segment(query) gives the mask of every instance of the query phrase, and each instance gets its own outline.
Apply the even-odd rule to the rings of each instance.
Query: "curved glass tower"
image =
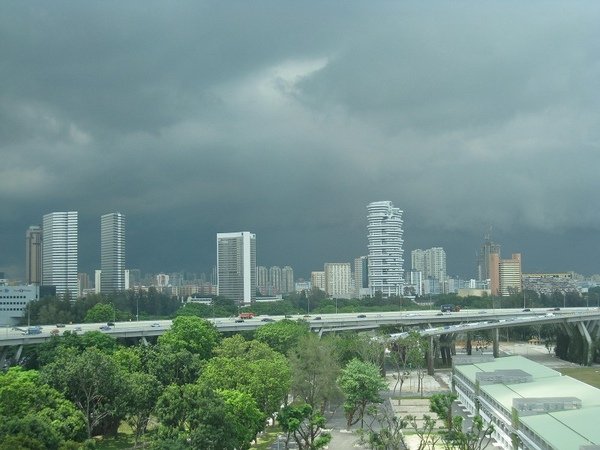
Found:
[[[367,207],[368,253],[368,273],[369,287],[373,297],[378,291],[385,297],[403,295],[403,247],[402,210],[394,207],[391,201],[371,202]]]

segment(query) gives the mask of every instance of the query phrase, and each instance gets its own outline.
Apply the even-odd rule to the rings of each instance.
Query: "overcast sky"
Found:
[[[450,275],[475,277],[475,254],[490,226],[504,258],[521,251],[524,271],[577,271],[585,274],[600,273],[600,2],[499,2],[201,1],[3,1],[0,9],[0,270],[15,278],[24,277],[25,230],[51,211],[79,210],[80,271],[93,272],[100,260],[100,214],[119,210],[127,216],[127,266],[144,272],[207,271],[216,263],[216,232],[249,231],[256,233],[258,265],[293,265],[297,278],[322,269],[324,262],[344,262],[366,253],[366,204],[388,199],[404,211],[405,269],[410,269],[411,249],[444,246]]]

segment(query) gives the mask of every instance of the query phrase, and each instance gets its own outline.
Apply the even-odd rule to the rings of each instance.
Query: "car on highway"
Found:
[[[57,323],[56,326],[58,328],[64,328],[65,326],[65,324],[63,323]]]
[[[262,322],[272,322],[276,321],[274,319],[265,317],[266,318],[262,318],[261,321]]]
[[[237,318],[236,320],[235,318],[235,323],[241,323],[245,321],[245,320],[241,318]]]
[[[321,316],[318,316],[313,319],[315,320],[321,320],[322,319]]]
[[[75,332],[80,331],[82,331],[82,327],[80,326],[76,326],[74,329]]]
[[[115,323],[113,322],[107,322],[107,326],[112,327],[116,326],[115,325]]]
[[[152,323],[151,326],[151,327],[156,328],[161,326],[160,323],[154,322],[156,323]]]
[[[525,308],[521,311],[524,312],[529,312],[532,310],[529,308]]]
[[[111,327],[107,325],[103,325],[99,327],[100,330],[104,331],[108,331],[112,328]]]
[[[364,314],[361,314],[356,317],[358,318],[364,318],[368,317]]]

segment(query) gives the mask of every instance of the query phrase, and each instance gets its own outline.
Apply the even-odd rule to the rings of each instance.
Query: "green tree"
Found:
[[[316,334],[309,334],[301,337],[297,346],[289,352],[289,359],[292,372],[292,394],[298,399],[323,412],[328,402],[342,398],[336,382],[341,370],[335,346],[335,340],[326,338],[320,339]]]
[[[452,407],[453,402],[458,398],[456,394],[452,393],[442,393],[440,394],[435,394],[430,397],[430,411],[436,413],[439,419],[443,421],[447,429],[451,429],[453,424]]]
[[[452,425],[450,429],[442,433],[442,440],[446,448],[462,450],[482,450],[489,446],[491,442],[490,438],[494,431],[494,426],[485,424],[480,416],[473,417],[472,422],[472,426],[467,431],[463,431],[463,416],[455,416],[452,420]]]
[[[195,316],[182,316],[174,319],[171,329],[159,337],[158,342],[159,346],[168,346],[175,351],[186,350],[194,354],[199,355],[201,359],[207,359],[211,357],[213,350],[220,340],[220,336],[217,330],[212,323]]]
[[[98,303],[88,310],[85,315],[84,322],[87,323],[91,323],[110,322],[115,320],[116,315],[116,311],[113,305],[101,303]]]
[[[331,441],[331,434],[323,431],[324,426],[326,421],[324,416],[318,410],[314,410],[309,404],[304,403],[296,405],[287,405],[281,411],[278,417],[279,422],[283,430],[288,436],[288,441],[291,436],[298,445],[299,450],[315,450],[323,448]]]
[[[216,393],[224,400],[226,407],[226,420],[232,424],[234,431],[236,449],[245,450],[249,449],[257,434],[264,429],[265,421],[265,416],[259,409],[253,397],[249,394],[235,390],[221,390]]]
[[[104,418],[122,413],[123,409],[124,388],[126,385],[123,374],[111,357],[92,346],[80,354],[70,349],[64,349],[57,357],[55,361],[45,366],[42,370],[42,380],[65,394],[83,414],[85,420],[87,436],[91,438],[95,427],[99,425]]]
[[[25,371],[16,367],[0,374],[0,417],[4,420],[9,420],[15,418],[21,418],[27,415],[38,417],[44,422],[48,424],[65,440],[80,440],[85,438],[85,425],[84,418],[80,411],[57,390],[41,382],[39,372],[31,370]]]
[[[33,448],[41,448],[51,450],[57,450],[63,441],[60,435],[55,428],[41,417],[31,414],[29,414],[23,417],[4,420],[0,422],[0,442],[4,441],[4,446],[8,443],[3,439],[12,436],[21,437],[21,443],[26,449],[31,447],[25,447],[27,442],[33,443]],[[42,447],[37,447],[38,443],[42,443]]]
[[[162,387],[156,377],[150,374],[138,372],[128,373],[126,380],[126,421],[134,432],[136,447],[147,428],[150,417],[154,410],[157,400],[161,393]]]
[[[240,357],[229,358],[225,357],[215,357],[207,362],[198,381],[214,390],[228,389],[237,390],[251,394],[261,411],[268,417],[278,411],[280,406],[285,400],[288,394],[290,386],[291,374],[288,362],[285,357],[277,352],[273,351],[269,358],[261,359],[248,359]]]
[[[385,380],[380,374],[379,369],[375,364],[363,362],[357,359],[352,359],[341,372],[338,383],[346,398],[344,403],[344,407],[348,428],[360,421],[362,429],[364,416],[366,409],[370,404],[383,402],[380,393],[386,386]]]
[[[157,400],[156,414],[164,429],[160,439],[172,444],[171,448],[187,443],[187,448],[212,450],[223,449],[234,449],[236,444],[236,437],[233,423],[227,420],[227,406],[223,398],[212,390],[200,385],[190,384],[182,386],[170,385]]]
[[[178,350],[168,345],[163,344],[150,350],[142,362],[142,367],[145,367],[147,372],[155,376],[160,382],[165,387],[171,384],[181,385],[195,383],[200,375],[205,362],[201,359],[200,355],[192,353],[189,350],[183,349]]]
[[[289,350],[295,347],[301,337],[309,334],[308,324],[303,321],[294,321],[286,319],[280,321],[269,323],[257,329],[255,333],[255,339],[268,345],[275,350],[286,356]]]
[[[410,332],[408,336],[404,338],[400,338],[393,341],[389,344],[390,354],[390,360],[396,371],[395,377],[396,381],[393,391],[394,395],[399,385],[399,395],[401,395],[403,384],[410,375],[413,370],[422,370],[425,364],[425,360],[427,344],[425,339],[416,332]]]
[[[380,407],[380,405],[371,405],[367,408],[366,415],[366,427],[357,431],[359,438],[359,443],[366,446],[372,450],[407,450],[408,448],[404,438],[404,431],[409,422],[409,417],[403,418],[398,417],[390,407]]]

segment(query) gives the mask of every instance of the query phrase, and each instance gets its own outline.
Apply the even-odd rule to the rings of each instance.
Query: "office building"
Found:
[[[0,326],[11,326],[18,325],[26,310],[28,303],[40,299],[40,286],[36,285],[8,286],[0,284],[3,287],[0,290]]]
[[[217,282],[219,295],[235,301],[239,304],[249,304],[255,301],[256,295],[256,235],[249,232],[234,232],[232,233],[217,233]]]
[[[327,263],[324,265],[325,285],[325,291],[328,296],[335,298],[352,298],[353,288],[351,280],[352,273],[350,263]]]
[[[371,203],[367,206],[368,254],[368,270],[369,288],[373,297],[378,291],[384,297],[403,295],[403,245],[402,212],[399,208],[395,208],[391,201],[379,201]]]
[[[56,287],[56,295],[62,297],[68,294],[74,299],[78,294],[78,214],[75,210],[68,212],[53,212],[43,216],[42,233],[42,284]]]
[[[27,284],[41,284],[42,278],[42,228],[39,226],[30,226],[26,233],[26,274],[25,279]]]
[[[106,294],[123,291],[125,290],[125,216],[120,213],[109,213],[101,216],[101,292]]]
[[[499,271],[500,283],[500,294],[503,296],[508,296],[522,291],[522,278],[521,257],[520,253],[512,254],[511,259],[504,259],[500,261]]]

